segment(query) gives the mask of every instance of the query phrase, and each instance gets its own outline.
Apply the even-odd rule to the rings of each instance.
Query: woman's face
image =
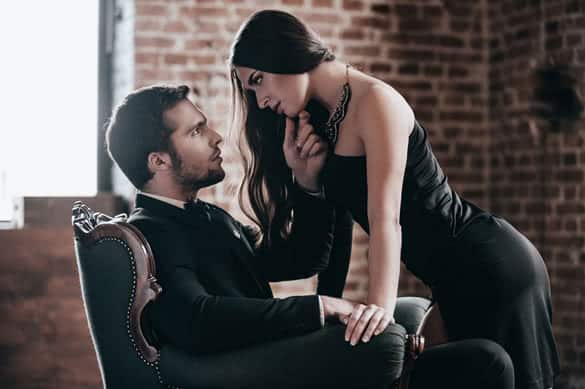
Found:
[[[308,73],[296,74],[276,74],[241,66],[235,66],[236,73],[244,89],[251,90],[255,93],[258,105],[261,109],[268,108],[280,114],[284,114],[289,117],[296,117],[306,106],[309,100],[309,78]]]

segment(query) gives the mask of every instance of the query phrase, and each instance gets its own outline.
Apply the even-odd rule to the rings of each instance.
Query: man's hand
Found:
[[[319,175],[324,165],[326,159],[328,146],[326,142],[319,137],[315,132],[313,127],[309,122],[310,114],[303,110],[299,115],[298,128],[292,119],[286,117],[285,136],[283,146],[283,150],[287,164],[291,169],[299,185],[308,190],[317,192],[321,189],[319,183]]]
[[[351,345],[356,345],[360,339],[367,343],[372,337],[381,333],[390,323],[394,323],[394,319],[385,309],[372,304],[368,305],[352,302],[348,300],[326,296],[321,296],[325,318],[336,318],[341,322],[347,325],[345,336],[345,340],[350,342]]]

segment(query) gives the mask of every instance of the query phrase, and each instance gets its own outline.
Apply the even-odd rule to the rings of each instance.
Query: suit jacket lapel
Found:
[[[250,260],[255,255],[255,251],[249,243],[243,230],[225,213],[217,210],[217,217],[223,218],[220,222],[223,228],[230,228],[230,233],[235,239],[232,244],[231,248],[234,255],[241,260],[256,283],[261,291],[268,297],[272,297],[272,292],[268,283],[266,280],[260,280],[258,276],[260,272]]]

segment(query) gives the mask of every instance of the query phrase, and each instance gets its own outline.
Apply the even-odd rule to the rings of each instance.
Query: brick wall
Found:
[[[34,228],[8,231],[0,231],[0,246],[2,250],[2,259],[0,263],[0,359],[0,387],[25,389],[50,388],[101,388],[101,383],[97,361],[93,349],[81,297],[80,286],[73,249],[73,236],[71,227]]]
[[[493,209],[507,218],[529,236],[542,253],[548,267],[552,286],[554,331],[559,344],[563,374],[560,387],[585,388],[585,147],[585,123],[582,118],[572,131],[555,133],[549,124],[538,115],[539,103],[535,97],[536,69],[548,63],[567,65],[577,80],[577,90],[585,97],[585,3],[581,1],[518,1],[502,0],[489,2],[489,41],[490,129],[491,136],[490,159],[490,196]]]

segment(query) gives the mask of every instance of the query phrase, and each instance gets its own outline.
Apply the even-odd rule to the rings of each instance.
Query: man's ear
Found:
[[[172,168],[172,161],[168,152],[152,152],[148,154],[147,163],[149,169],[153,174],[160,171],[164,171],[168,170]]]

